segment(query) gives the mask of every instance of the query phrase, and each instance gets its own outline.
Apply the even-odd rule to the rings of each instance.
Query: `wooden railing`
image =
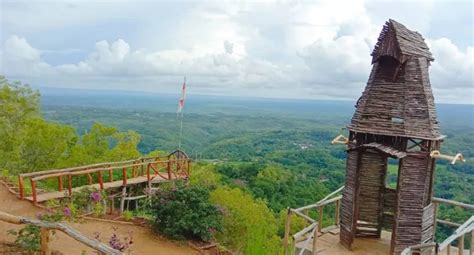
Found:
[[[25,191],[25,182],[29,179],[31,186],[31,194],[33,203],[37,203],[38,190],[37,185],[39,181],[56,178],[58,185],[57,191],[63,191],[63,178],[67,178],[67,188],[69,196],[72,196],[73,182],[73,177],[82,176],[86,176],[88,185],[92,185],[94,182],[93,173],[97,176],[98,185],[101,190],[104,189],[104,184],[114,182],[114,174],[118,171],[121,176],[122,185],[126,187],[130,174],[132,179],[141,176],[146,176],[148,182],[152,181],[155,177],[159,176],[165,180],[169,180],[181,178],[186,178],[189,176],[190,164],[191,161],[184,152],[178,150],[165,157],[150,157],[133,160],[114,162],[101,163],[77,167],[36,172],[21,174],[18,177],[18,186],[20,199],[24,199],[27,195]],[[106,174],[108,179],[104,180]]]
[[[457,227],[453,234],[447,238],[440,244],[435,242],[424,244],[420,244],[408,247],[400,255],[423,254],[437,254],[445,250],[448,255],[451,255],[451,250],[452,244],[456,239],[458,242],[457,248],[458,250],[458,255],[464,254],[464,240],[466,235],[470,235],[470,255],[474,255],[474,216],[471,216],[468,220],[461,224],[442,219],[438,219],[438,208],[440,204],[445,204],[460,207],[464,209],[470,210],[474,210],[474,205],[464,203],[435,197],[432,200],[435,206],[435,211],[434,220],[435,218],[434,226],[435,232],[437,224],[443,224],[452,227]]]
[[[339,226],[340,200],[342,199],[342,195],[334,196],[343,190],[344,186],[343,186],[338,189],[325,197],[316,203],[306,206],[294,209],[288,208],[287,218],[285,224],[285,230],[283,243],[284,247],[284,254],[288,254],[290,237],[290,232],[292,215],[294,214],[304,219],[310,223],[309,226],[291,236],[295,244],[300,241],[304,241],[299,254],[303,254],[312,239],[312,253],[313,255],[317,254],[317,246],[318,232],[322,232],[322,224],[324,216],[324,207],[331,204],[335,204],[334,218],[334,227]],[[319,214],[318,220],[314,219],[309,216],[309,210],[314,209],[319,210]],[[309,236],[308,233],[312,233]]]
[[[121,255],[122,253],[95,239],[88,238],[76,230],[72,228],[66,224],[62,223],[54,223],[48,222],[11,215],[0,211],[0,221],[3,221],[14,224],[29,224],[34,225],[40,227],[41,231],[40,233],[41,239],[40,241],[41,245],[41,254],[46,255],[51,255],[51,248],[49,243],[50,231],[53,230],[58,230],[89,247],[97,251],[100,255],[106,254],[117,255]]]

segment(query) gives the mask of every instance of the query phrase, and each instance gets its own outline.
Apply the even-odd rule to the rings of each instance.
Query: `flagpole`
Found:
[[[179,131],[178,148],[180,151],[181,147],[182,131],[183,127],[184,111],[184,106],[181,110],[180,127]],[[184,77],[184,84],[186,84],[186,77]],[[185,97],[185,94],[184,94],[181,96]],[[183,92],[181,93],[186,93],[184,92]],[[183,99],[184,101],[184,98]]]

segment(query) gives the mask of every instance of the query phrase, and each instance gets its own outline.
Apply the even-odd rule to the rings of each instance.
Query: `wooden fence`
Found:
[[[86,176],[88,186],[94,185],[95,180],[92,176],[96,175],[97,183],[95,183],[100,190],[110,188],[118,187],[141,182],[149,182],[156,178],[165,180],[182,179],[189,177],[189,173],[191,161],[184,152],[178,150],[164,157],[150,157],[133,160],[114,162],[101,163],[77,167],[20,174],[18,177],[19,196],[21,200],[26,198],[36,204],[38,201],[38,182],[50,179],[57,179],[58,186],[57,191],[62,192],[64,187],[63,180],[67,178],[67,187],[68,195],[71,196],[73,192],[73,179],[82,176]],[[25,183],[28,179],[31,184],[31,194],[26,194]],[[114,172],[121,176],[120,180],[114,180]],[[104,176],[109,178],[104,180]]]

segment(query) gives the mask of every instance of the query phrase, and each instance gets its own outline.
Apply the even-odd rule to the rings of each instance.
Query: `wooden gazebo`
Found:
[[[434,236],[433,175],[436,160],[430,156],[431,151],[438,151],[443,137],[440,133],[429,77],[428,69],[433,58],[422,36],[417,32],[412,31],[394,20],[389,20],[384,26],[374,50],[371,55],[373,67],[365,90],[356,105],[356,111],[349,126],[348,151],[346,171],[346,181],[341,205],[340,240],[341,244],[350,249],[354,239],[358,237],[380,237],[382,229],[392,231],[391,253],[399,253],[408,246],[433,241]],[[389,188],[386,183],[387,168],[389,157],[398,162],[398,175],[396,189]]]

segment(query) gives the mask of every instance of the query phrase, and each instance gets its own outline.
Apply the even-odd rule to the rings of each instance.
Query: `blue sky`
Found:
[[[20,1],[0,0],[0,58],[0,73],[13,80],[21,80],[35,86],[116,90],[131,90],[169,93],[178,92],[184,74],[188,77],[190,93],[221,95],[316,99],[341,99],[354,100],[359,97],[366,83],[371,66],[369,55],[385,21],[392,18],[423,34],[435,58],[430,70],[433,89],[437,102],[474,104],[474,92],[473,1],[343,1],[237,1],[108,1]]]

